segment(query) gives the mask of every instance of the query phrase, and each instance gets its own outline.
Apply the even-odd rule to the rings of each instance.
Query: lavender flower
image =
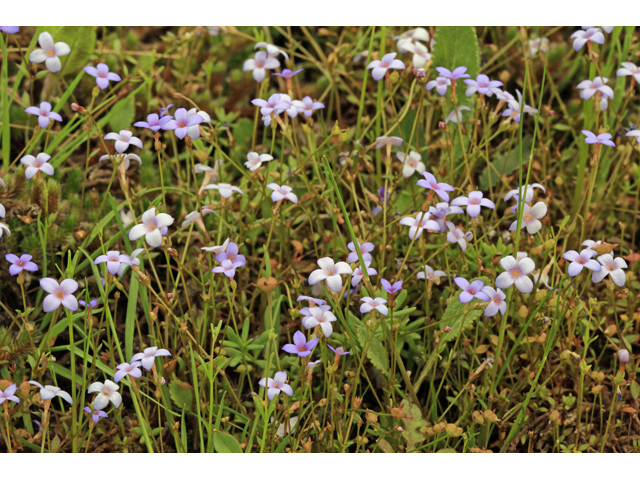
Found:
[[[335,349],[330,345],[327,346],[335,353],[336,357],[340,357],[352,353],[348,351],[345,351],[343,347],[339,347]]]
[[[521,110],[530,115],[538,112],[538,110],[533,108],[528,105],[524,104],[520,91],[516,90],[518,100],[511,100],[507,101],[509,108],[505,109],[501,116],[509,117],[513,117],[513,120],[518,123],[520,122],[521,114]]]
[[[439,231],[442,233],[446,233],[448,229],[446,223],[447,225],[447,217],[452,214],[464,214],[464,211],[458,206],[451,206],[446,202],[440,202],[433,206],[429,207],[430,218],[439,226]]]
[[[145,350],[141,353],[134,354],[131,360],[132,365],[135,362],[140,361],[142,367],[149,371],[152,369],[156,357],[167,356],[171,356],[170,352],[165,349],[159,349],[156,346],[145,348]]]
[[[91,414],[93,423],[97,424],[100,418],[107,418],[108,416],[104,411],[100,410],[94,410],[88,406],[83,409],[83,410]]]
[[[300,297],[299,295],[296,301],[299,302],[304,301],[308,301],[312,307],[313,306],[315,305],[322,306],[326,304],[325,300],[315,298],[313,297],[301,295]]]
[[[212,273],[222,273],[229,278],[234,278],[236,271],[236,269],[243,266],[240,262],[233,262],[230,260],[223,260],[220,266],[217,266],[212,269]]]
[[[415,216],[415,218],[409,216],[402,218],[399,222],[400,225],[410,226],[408,235],[411,240],[419,239],[424,229],[434,231],[438,231],[439,227],[438,223],[430,219],[431,214],[427,212],[418,212]]]
[[[162,117],[166,116],[169,112],[170,108],[174,105],[172,104],[170,104],[165,107],[160,108],[159,114],[161,118]]]
[[[451,243],[458,243],[463,252],[465,252],[467,247],[467,242],[473,238],[473,233],[470,231],[465,234],[461,229],[456,227],[452,222],[447,221],[446,225],[449,230],[447,233],[447,241]]]
[[[468,197],[461,196],[454,199],[451,203],[452,206],[466,206],[467,214],[472,218],[477,217],[480,213],[482,207],[493,209],[495,209],[495,204],[488,199],[483,198],[483,193],[480,191],[471,191]]]
[[[20,403],[19,398],[15,394],[17,389],[17,385],[11,383],[4,391],[0,390],[0,405],[7,401],[12,401],[16,403]]]
[[[571,262],[568,267],[568,274],[573,277],[577,276],[583,269],[585,267],[595,272],[598,272],[602,270],[601,264],[591,258],[597,254],[594,250],[588,248],[583,250],[578,254],[576,250],[571,250],[564,253],[563,258]]]
[[[288,353],[296,354],[300,357],[305,357],[311,354],[311,352],[319,342],[319,338],[315,338],[311,339],[307,342],[306,337],[301,331],[297,331],[293,337],[293,344],[287,344],[281,348]]]
[[[79,300],[78,303],[84,307],[90,309],[96,308],[98,306],[99,302],[97,299],[92,299],[87,306],[87,303],[83,300]]]
[[[109,81],[113,81],[117,82],[121,81],[120,76],[116,74],[109,71],[109,67],[104,63],[99,63],[97,67],[89,66],[84,67],[84,71],[88,74],[96,78],[96,83],[100,89],[106,89],[109,85]]]
[[[417,185],[427,189],[433,190],[441,198],[446,202],[450,201],[449,200],[449,195],[445,192],[450,191],[454,191],[453,187],[445,183],[438,183],[434,175],[430,173],[425,171],[422,175],[426,178],[418,181]]]
[[[587,130],[582,130],[582,133],[586,136],[585,140],[585,144],[603,144],[608,146],[615,147],[615,143],[611,140],[612,136],[610,133],[602,133],[597,136],[593,133]]]
[[[194,114],[190,115],[185,108],[176,109],[175,118],[165,123],[161,128],[165,130],[174,130],[175,136],[181,139],[188,135],[192,138],[199,138],[199,128],[196,133],[195,131],[189,128],[195,126],[205,121],[204,117],[198,114]],[[194,133],[194,137],[190,136]]]
[[[483,315],[487,317],[493,317],[499,310],[503,316],[507,310],[507,305],[505,301],[506,297],[506,293],[505,295],[500,288],[496,289],[489,286],[485,286],[482,291],[488,296],[490,304],[485,308]]]
[[[503,86],[503,83],[500,81],[491,81],[488,76],[483,74],[479,74],[476,78],[476,80],[470,79],[465,79],[463,82],[469,86],[466,90],[466,96],[469,97],[475,93],[476,91],[481,94],[490,97],[495,93],[497,93],[501,90],[497,87]]]
[[[225,260],[229,260],[232,262],[239,262],[242,266],[246,265],[246,258],[242,255],[239,254],[239,249],[237,244],[233,242],[229,242],[225,250],[216,254],[215,260],[221,263]]]
[[[38,122],[41,128],[44,129],[48,127],[50,123],[50,120],[61,122],[63,121],[61,116],[57,113],[51,111],[52,107],[49,102],[41,102],[40,107],[32,106],[25,109],[25,112],[29,114],[38,116]]]
[[[358,246],[361,252],[364,261],[370,263],[373,259],[370,253],[375,249],[375,245],[370,242],[366,242],[361,245],[358,241]],[[357,262],[359,259],[353,242],[350,242],[347,246],[350,252],[347,259],[347,263],[351,264]]]
[[[453,279],[457,286],[463,290],[459,295],[460,303],[466,303],[470,302],[473,298],[477,298],[484,301],[489,301],[488,295],[482,290],[484,287],[484,282],[480,280],[476,280],[470,283],[465,279],[461,277],[457,277]]]
[[[417,278],[434,282],[434,283],[439,284],[440,278],[446,276],[445,272],[438,270],[434,270],[428,265],[424,265],[423,270],[417,273]]]
[[[134,378],[141,378],[142,373],[139,367],[143,364],[138,361],[132,361],[131,364],[125,362],[116,366],[116,372],[114,376],[114,380],[117,384],[121,380],[128,375]]]
[[[381,80],[385,75],[389,69],[404,69],[405,67],[403,62],[395,59],[397,53],[389,53],[384,55],[381,60],[377,60],[371,61],[367,68],[368,69],[373,69],[372,74],[373,78],[377,81]]]
[[[403,140],[402,138],[394,136],[390,137],[385,136],[381,136],[376,138],[376,149],[379,149],[383,147],[391,148],[393,145],[398,147],[402,146]]]
[[[51,278],[42,278],[39,283],[42,289],[49,294],[45,298],[43,304],[43,310],[46,312],[52,312],[58,309],[61,305],[71,311],[76,311],[78,308],[78,303],[76,297],[71,294],[78,289],[78,283],[72,279],[66,279],[59,283],[55,280]]]
[[[619,361],[621,364],[625,364],[629,363],[630,359],[630,355],[628,350],[624,349],[622,349],[618,351],[618,357]]]
[[[351,282],[351,287],[356,287],[361,281],[364,276],[363,270],[361,266],[357,266],[353,272]],[[377,275],[378,272],[373,268],[369,268],[371,261],[365,261],[365,267],[367,268],[367,272],[369,276],[373,275]]]
[[[284,68],[281,73],[274,72],[272,75],[285,77],[283,78],[288,79],[290,79],[300,72],[304,70],[303,69],[299,69],[295,71],[291,71],[291,70]]]
[[[391,295],[395,294],[396,293],[400,290],[402,289],[403,281],[401,280],[396,282],[392,285],[391,286],[390,282],[383,278],[382,280],[381,278],[381,283],[384,290],[386,291]]]
[[[436,67],[440,77],[448,78],[451,82],[452,89],[455,89],[456,81],[461,78],[470,78],[470,75],[466,73],[467,67],[461,66],[454,69],[453,72],[448,69],[444,67]]]
[[[225,252],[230,242],[230,238],[227,238],[223,244],[219,246],[207,247],[202,247],[201,249],[208,252],[212,252],[217,254],[220,253]]]
[[[152,113],[147,116],[147,122],[142,121],[136,122],[133,126],[138,127],[147,128],[155,132],[159,131],[165,124],[173,119],[173,117],[169,115],[159,117],[159,114]]]
[[[18,274],[25,270],[32,272],[38,271],[38,266],[34,263],[30,261],[33,257],[28,254],[24,254],[19,257],[13,254],[7,254],[5,257],[6,260],[12,264],[9,269],[9,273],[13,276]]]
[[[14,34],[19,32],[19,26],[0,26],[0,31],[1,31],[8,34]]]
[[[439,95],[445,96],[448,88],[451,84],[451,80],[448,78],[443,76],[439,76],[434,80],[429,81],[426,85],[426,90],[429,91],[434,88],[435,88]]]
[[[29,56],[29,60],[34,63],[40,63],[44,62],[46,67],[50,72],[54,73],[61,70],[61,62],[59,57],[70,53],[70,48],[65,42],[58,42],[54,44],[53,37],[47,32],[42,32],[38,38],[38,42],[41,48],[33,50]]]
[[[297,108],[299,113],[303,113],[306,117],[310,118],[314,110],[321,109],[325,108],[324,104],[319,102],[314,102],[309,96],[305,96],[301,101],[296,100],[291,103]]]
[[[96,258],[93,265],[98,265],[102,263],[107,263],[107,271],[112,275],[116,275],[119,271],[121,267],[121,264],[125,264],[131,266],[133,265],[128,255],[122,254],[118,251],[108,251],[105,255],[101,255]]]

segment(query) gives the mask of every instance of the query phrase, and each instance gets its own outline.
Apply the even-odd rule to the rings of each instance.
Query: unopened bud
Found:
[[[622,349],[618,351],[618,357],[621,364],[625,364],[629,362],[630,360],[630,355],[627,349]]]
[[[77,112],[85,114],[88,113],[86,109],[83,107],[75,103],[72,103],[71,106],[72,110],[76,111]]]

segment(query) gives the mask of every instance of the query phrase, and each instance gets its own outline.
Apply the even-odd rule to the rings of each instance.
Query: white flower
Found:
[[[470,107],[469,107],[465,105],[461,105],[449,113],[445,120],[445,123],[452,122],[456,124],[458,123],[458,117],[462,122],[463,118],[462,112],[465,111],[471,111]],[[457,110],[457,115],[456,113]]]
[[[271,195],[271,199],[275,202],[281,201],[287,199],[295,204],[299,203],[298,202],[297,196],[292,192],[292,188],[286,185],[280,186],[274,183],[271,183],[266,185],[267,188],[274,190]]]
[[[351,268],[347,263],[343,262],[334,263],[334,260],[328,257],[323,257],[316,262],[320,268],[313,271],[309,277],[308,281],[309,285],[314,285],[325,279],[327,286],[333,293],[338,293],[342,288],[342,281],[341,274],[352,274],[353,272]]]
[[[432,57],[427,48],[427,47],[419,42],[413,42],[407,39],[408,40],[402,40],[398,42],[398,48],[400,51],[401,41],[402,43],[402,47],[405,51],[403,53],[410,52],[414,54],[412,60],[414,67],[419,68],[425,65]]]
[[[127,226],[135,221],[135,217],[131,211],[126,212],[124,208],[120,210],[120,217],[124,227],[128,227]]]
[[[225,252],[230,240],[228,237],[221,246],[205,247],[200,248],[205,251],[210,252],[217,254],[223,252]]]
[[[451,203],[452,206],[461,206],[463,205],[467,207],[467,214],[473,218],[477,217],[481,211],[481,207],[487,207],[485,208],[495,209],[495,204],[491,201],[489,199],[483,198],[483,193],[479,191],[471,191],[468,197],[461,196],[454,199]]]
[[[128,256],[131,261],[132,265],[139,266],[141,262],[139,261],[141,260],[136,257],[141,253],[145,251],[144,247],[139,249],[136,249],[129,255]],[[126,263],[122,263],[118,272],[118,276],[122,276],[128,266]],[[165,226],[161,231],[161,233],[163,229],[167,229],[166,228]]]
[[[20,162],[28,167],[25,170],[25,175],[27,179],[31,179],[40,171],[48,175],[52,176],[54,173],[54,169],[52,165],[47,162],[52,157],[45,153],[39,153],[35,159],[32,155],[27,155],[21,158]]]
[[[436,221],[430,220],[431,213],[426,212],[418,212],[415,217],[404,217],[399,222],[400,225],[410,226],[409,237],[412,240],[419,239],[424,229],[435,231],[439,231],[439,226]]]
[[[370,297],[364,297],[360,299],[363,303],[360,307],[360,313],[367,313],[374,309],[386,317],[388,314],[388,307],[384,304],[388,302],[384,298],[378,297],[374,299]]]
[[[205,186],[204,189],[207,190],[213,189],[214,190],[219,190],[219,192],[223,198],[230,198],[235,190],[237,192],[244,196],[243,191],[239,188],[226,183],[220,183],[218,184],[210,184]]]
[[[326,308],[316,307],[308,307],[308,309],[301,309],[301,312],[305,312],[307,314],[302,320],[302,324],[305,328],[310,329],[314,328],[319,325],[320,325],[324,335],[328,338],[332,334],[333,330],[331,323],[335,321],[336,319],[335,315],[328,310],[327,306],[323,306]]]
[[[115,140],[115,149],[118,153],[122,153],[126,151],[130,144],[134,145],[142,149],[143,147],[142,141],[139,138],[132,136],[132,131],[122,130],[118,132],[120,133],[111,132],[104,136],[104,140]]]
[[[549,45],[549,40],[546,38],[537,38],[528,40],[530,55],[534,56],[539,52],[537,51],[547,52]]]
[[[267,53],[268,57],[275,57],[280,54],[285,57],[286,60],[289,60],[289,57],[287,53],[276,46],[265,42],[259,42],[254,45],[254,50],[258,48],[265,48]]]
[[[357,266],[353,272],[351,282],[351,287],[356,287],[361,281],[364,276],[363,270],[361,266]],[[367,268],[367,272],[369,276],[373,275],[377,275],[378,271],[370,267],[371,261],[365,261],[365,267]]]
[[[399,147],[402,146],[403,140],[402,138],[396,136],[388,137],[386,136],[376,137],[376,150],[386,146],[395,146]]]
[[[543,218],[547,213],[547,205],[543,202],[537,202],[532,208],[527,204],[524,205],[524,213],[522,218],[521,229],[525,227],[527,228],[527,232],[532,235],[536,233],[542,228],[542,224],[539,219]],[[509,230],[514,232],[517,228],[517,220],[511,224]]]
[[[116,391],[120,388],[117,384],[107,379],[104,384],[100,382],[96,382],[90,385],[87,393],[98,393],[93,402],[93,406],[95,410],[103,410],[111,402],[115,408],[119,407],[122,401],[122,395]]]
[[[489,286],[485,286],[482,290],[489,298],[490,303],[485,309],[483,315],[488,317],[492,317],[499,311],[504,315],[507,309],[507,305],[505,301],[506,295],[498,288],[497,290]]]
[[[440,279],[439,277],[447,276],[445,272],[438,270],[433,270],[429,265],[425,265],[423,268],[424,271],[417,272],[417,279],[425,279],[433,282],[439,285]]]
[[[593,250],[603,242],[601,240],[595,241],[591,240],[587,239],[589,240],[585,240],[581,245]]]
[[[148,245],[152,247],[159,247],[162,243],[162,237],[161,228],[170,226],[174,222],[174,218],[165,213],[155,214],[156,208],[154,207],[145,212],[142,216],[142,224],[135,225],[129,232],[129,239],[134,241],[144,236]]]
[[[130,166],[132,160],[137,161],[141,166],[142,160],[139,156],[135,154],[130,153],[128,154],[104,155],[99,158],[99,162],[112,159],[113,158],[117,166],[123,164],[124,170],[128,170]]]
[[[58,42],[54,44],[52,35],[47,32],[42,32],[38,38],[38,42],[41,48],[33,50],[29,56],[29,60],[34,63],[40,63],[44,62],[46,67],[50,72],[54,73],[61,70],[61,60],[57,57],[66,55],[70,53],[70,48],[65,42]]]
[[[286,426],[285,422],[280,423],[276,431],[276,436],[283,438],[289,434],[289,433],[294,431],[299,418],[300,417],[296,416],[289,419],[289,427]],[[275,422],[274,421],[274,417],[272,415],[271,419],[271,423]]]
[[[623,76],[633,76],[636,82],[640,82],[640,68],[634,64],[630,62],[622,62],[621,64],[623,68],[618,69],[616,74],[618,77]]]
[[[421,174],[426,168],[419,153],[411,150],[408,156],[402,151],[397,151],[396,154],[398,159],[403,162],[403,167],[402,174],[404,178],[408,178],[416,171]]]
[[[592,281],[595,283],[600,283],[608,274],[615,284],[620,287],[624,286],[626,279],[625,272],[621,269],[626,269],[628,266],[624,259],[620,257],[613,258],[612,254],[606,254],[598,257],[597,260],[602,265],[602,269],[599,271],[594,271],[592,275]]]
[[[579,30],[573,33],[570,38],[574,38],[573,46],[576,51],[578,51],[589,41],[600,44],[603,44],[605,40],[604,36],[602,32],[599,28],[590,28],[586,30]]]
[[[533,289],[533,281],[527,276],[535,270],[535,265],[532,259],[528,257],[523,252],[518,252],[517,259],[512,256],[503,257],[500,261],[500,265],[506,270],[499,275],[496,281],[496,286],[502,289],[506,289],[515,283],[516,288],[523,293],[530,293]]]
[[[142,367],[147,370],[151,370],[154,364],[155,357],[160,356],[171,356],[170,352],[165,349],[159,349],[155,346],[153,347],[149,347],[144,350],[144,352],[133,355],[131,361],[133,362],[140,361]]]
[[[272,156],[268,154],[264,154],[260,155],[256,152],[251,152],[247,154],[247,162],[244,163],[249,170],[253,172],[260,168],[263,162],[274,160]]]
[[[455,227],[452,222],[446,222],[447,228],[450,230],[447,233],[447,241],[451,243],[458,243],[464,253],[467,247],[467,242],[473,238],[473,233],[470,231],[465,234],[460,228]]]
[[[253,76],[256,82],[262,82],[265,77],[267,69],[274,69],[280,67],[280,62],[276,59],[272,57],[268,57],[267,52],[263,51],[259,51],[254,54],[254,59],[249,59],[244,62],[243,71],[253,70]]]
[[[50,294],[45,297],[43,304],[43,310],[46,312],[51,312],[58,309],[62,304],[67,310],[74,311],[78,309],[78,303],[76,297],[71,294],[78,289],[78,283],[72,279],[66,279],[59,283],[55,280],[51,278],[44,278],[40,280],[40,285],[43,290]]]
[[[259,381],[259,386],[268,388],[267,395],[270,401],[277,395],[278,395],[281,391],[290,396],[294,395],[293,394],[293,390],[291,386],[285,383],[287,380],[287,376],[286,372],[277,372],[274,376],[274,378],[264,378]]]
[[[206,214],[215,212],[211,209],[203,208],[201,213],[197,211],[193,211],[186,215],[185,219],[181,225],[182,229],[189,225],[193,223],[197,223],[204,231],[204,225],[202,221],[202,217]]]
[[[187,118],[192,116],[197,115],[201,116],[205,121],[201,123],[211,123],[211,118],[209,114],[203,111],[198,111],[195,107],[187,111]],[[190,138],[194,139],[198,139],[200,136],[200,127],[198,123],[193,125],[189,125],[187,129],[188,133],[187,133]]]
[[[29,381],[28,383],[32,385],[36,386],[40,388],[40,394],[42,400],[48,400],[52,399],[57,396],[65,400],[68,404],[73,404],[72,398],[67,392],[63,391],[58,387],[50,385],[44,386],[39,383],[35,381]]]
[[[0,238],[2,237],[3,231],[7,233],[8,238],[11,234],[10,230],[6,224],[0,223]]]

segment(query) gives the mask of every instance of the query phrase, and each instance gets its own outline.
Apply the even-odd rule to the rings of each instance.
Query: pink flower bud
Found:
[[[444,326],[443,332],[447,333],[451,332],[452,328],[451,330],[451,327],[447,326],[445,328]]]
[[[446,126],[445,122],[441,121],[438,124],[439,128],[441,129],[445,129],[446,127]]]

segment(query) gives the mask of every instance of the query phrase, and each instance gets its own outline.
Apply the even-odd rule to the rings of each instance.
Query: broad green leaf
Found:
[[[380,341],[374,335],[373,339],[369,340],[370,345],[367,351],[367,356],[375,367],[383,374],[388,374],[389,368],[389,359],[386,350]],[[361,325],[357,329],[357,335],[361,345],[365,349],[367,342],[367,328]]]
[[[191,386],[183,382],[177,380],[173,380],[170,384],[169,389],[171,398],[175,405],[180,408],[184,408],[189,411],[192,409],[193,397],[193,390]]]
[[[130,127],[133,123],[135,112],[135,101],[134,97],[130,97],[125,101],[118,103],[117,107],[120,107],[118,111],[114,115],[109,122],[109,126],[112,131],[119,132],[120,130],[124,130]]]
[[[236,438],[228,433],[220,431],[216,431],[214,434],[214,448],[217,453],[242,453],[239,443]]]
[[[419,407],[405,399],[401,402],[400,407],[403,412],[406,416],[402,420],[404,427],[401,435],[406,439],[408,450],[416,449],[416,445],[422,442],[425,438],[420,429],[428,426],[428,423],[423,416]]]

